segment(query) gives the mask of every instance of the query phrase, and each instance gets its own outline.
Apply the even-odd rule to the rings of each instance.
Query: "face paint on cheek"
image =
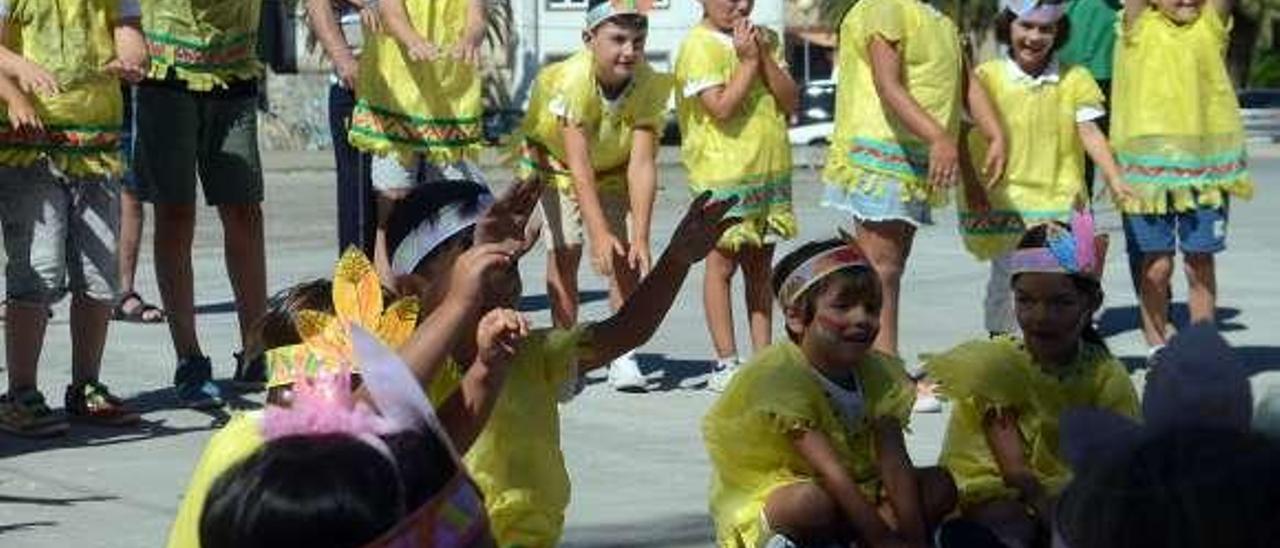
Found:
[[[836,335],[842,334],[851,327],[852,323],[846,318],[836,315],[819,313],[815,316],[815,320],[821,328]]]

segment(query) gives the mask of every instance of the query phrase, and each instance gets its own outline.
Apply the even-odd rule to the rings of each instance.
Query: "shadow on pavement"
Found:
[[[1244,365],[1246,371],[1249,376],[1270,371],[1280,371],[1280,347],[1274,346],[1234,346],[1233,350],[1238,358]],[[1142,369],[1147,369],[1146,356],[1121,356],[1119,358],[1128,371],[1132,372]]]
[[[1130,331],[1140,330],[1140,311],[1137,305],[1106,308],[1098,318],[1098,326],[1099,332],[1104,338],[1118,335]],[[1234,321],[1241,313],[1241,309],[1224,307],[1218,307],[1216,314],[1216,321],[1221,332],[1241,331],[1248,329],[1245,325]],[[1172,305],[1170,320],[1175,326],[1184,326],[1189,324],[1190,312],[1185,302],[1177,302]]]
[[[678,390],[700,390],[706,388],[706,379],[712,365],[708,360],[676,360],[667,358],[664,354],[638,353],[634,355],[639,363],[641,371],[648,379],[649,383],[645,392],[666,392]],[[587,386],[608,383],[607,367],[603,367],[598,370],[587,373],[583,383]],[[686,383],[691,379],[698,379],[693,383]]]
[[[59,525],[59,523],[54,521],[35,521],[31,522],[25,522],[9,524],[0,524],[0,535],[11,532],[20,531],[42,527],[53,527]]]
[[[121,497],[113,496],[94,496],[59,498],[25,497],[18,496],[0,495],[0,504],[19,504],[50,507],[72,506],[81,502],[100,502],[117,500]]]
[[[32,439],[0,434],[0,459],[56,449],[97,446],[106,446],[168,437],[220,428],[230,419],[232,411],[256,409],[262,407],[261,403],[247,398],[229,386],[220,383],[227,404],[225,408],[212,410],[190,410],[209,417],[208,425],[180,428],[167,426],[164,420],[150,420],[146,416],[155,412],[186,409],[176,402],[172,387],[166,387],[138,394],[125,400],[133,409],[144,416],[142,421],[138,426],[117,428],[96,426],[73,421],[67,434],[60,437]],[[0,505],[5,502],[4,496],[0,496]]]
[[[645,548],[650,547],[707,546],[713,542],[714,534],[713,524],[709,515],[682,515],[641,523],[614,524],[585,527],[572,527],[567,530],[565,537],[570,539],[560,544],[563,548],[583,548],[587,547],[600,548],[610,547]]]
[[[548,295],[544,294],[537,294],[535,295],[526,295],[522,296],[518,305],[519,312],[533,312],[548,309],[550,306]],[[579,291],[579,303],[584,304],[592,302],[603,301],[608,299],[608,292],[599,290]]]

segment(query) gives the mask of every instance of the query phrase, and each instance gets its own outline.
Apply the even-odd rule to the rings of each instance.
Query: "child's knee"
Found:
[[[777,488],[767,496],[763,513],[769,529],[774,533],[781,534],[802,545],[831,540],[839,536],[838,518],[839,512],[837,503],[817,484],[809,482],[801,482]]]
[[[1206,253],[1192,253],[1184,256],[1184,269],[1190,280],[1197,281],[1207,280],[1213,276],[1215,266],[1214,255]]]

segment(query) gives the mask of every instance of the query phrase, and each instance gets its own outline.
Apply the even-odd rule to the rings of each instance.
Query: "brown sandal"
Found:
[[[113,311],[113,320],[131,323],[154,324],[166,322],[166,317],[163,310],[147,302],[135,291],[131,291],[122,296]],[[139,303],[126,310],[126,304],[135,301]]]

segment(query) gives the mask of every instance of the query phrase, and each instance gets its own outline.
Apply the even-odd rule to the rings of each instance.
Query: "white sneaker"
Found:
[[[630,392],[643,392],[647,387],[647,379],[640,370],[638,363],[633,352],[627,352],[613,361],[610,366],[608,374],[608,381],[615,390]]]
[[[722,392],[726,389],[734,376],[741,366],[741,362],[735,357],[731,358],[719,359],[713,367],[707,383],[708,389],[717,393]]]

